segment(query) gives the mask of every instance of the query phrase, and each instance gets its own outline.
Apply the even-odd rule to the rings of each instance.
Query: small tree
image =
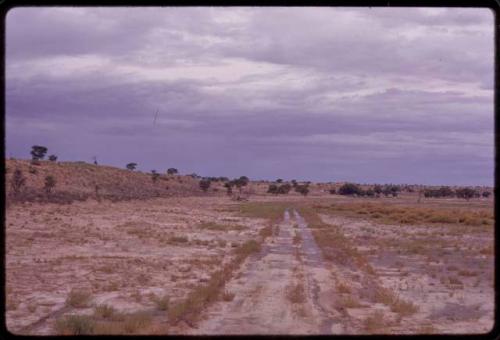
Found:
[[[295,188],[297,185],[298,184],[296,180],[294,178],[292,181],[291,179],[292,186]]]
[[[12,190],[16,196],[17,196],[25,185],[26,179],[23,174],[21,170],[16,168],[13,174],[10,182]]]
[[[309,193],[309,189],[307,185],[297,185],[295,189],[295,191],[303,195],[304,196],[305,196]]]
[[[211,181],[208,179],[202,179],[199,183],[200,188],[204,191],[202,192],[207,192],[207,191],[209,188],[211,184]]]
[[[248,177],[244,176],[241,176],[241,177],[235,180],[234,181],[235,186],[238,187],[240,193],[241,195],[242,187],[247,186],[247,185],[249,181]]]
[[[482,196],[485,198],[487,198],[492,194],[488,191],[484,191],[483,193],[482,191]]]
[[[286,183],[277,188],[277,193],[282,194],[288,194],[290,191],[292,187],[290,184]]]
[[[373,188],[373,190],[376,196],[379,197],[383,190],[381,186],[382,185],[376,184]]]
[[[178,170],[175,168],[170,168],[167,170],[167,174],[169,175],[173,175],[178,174]]]
[[[268,188],[267,193],[276,194],[278,193],[278,186],[275,184],[270,184]]]
[[[57,160],[57,156],[55,155],[50,155],[49,157],[49,161],[54,162],[58,161]]]
[[[283,181],[283,179],[279,178],[275,181],[278,183],[282,183]]]
[[[456,190],[456,194],[458,198],[463,198],[467,200],[467,201],[474,197],[476,194],[476,190],[466,187],[465,188],[461,188]]]
[[[157,181],[160,175],[160,174],[155,171],[157,170],[151,170],[151,178],[154,184]]]
[[[137,163],[128,163],[126,166],[127,169],[131,171],[134,171],[136,169],[137,165]]]
[[[54,187],[56,186],[56,181],[54,177],[50,175],[49,175],[45,177],[45,182],[44,189],[47,195],[49,195]]]
[[[234,184],[233,181],[229,181],[224,184],[224,188],[225,186],[227,190],[227,195],[231,195],[232,193],[232,188]]]
[[[46,147],[37,145],[33,145],[30,153],[32,157],[32,161],[36,162],[37,161],[43,159],[48,150]]]

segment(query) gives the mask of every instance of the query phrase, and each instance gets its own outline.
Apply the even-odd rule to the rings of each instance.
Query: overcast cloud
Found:
[[[6,24],[6,155],[28,159],[31,145],[45,145],[62,160],[90,160],[95,155],[100,163],[124,167],[127,162],[137,162],[141,171],[162,171],[175,166],[182,173],[233,177],[245,175],[253,179],[295,179],[300,180],[475,185],[493,185],[494,157],[494,47],[494,17],[490,9],[386,8],[15,8],[8,13]],[[159,114],[155,125],[153,121],[157,109]]]

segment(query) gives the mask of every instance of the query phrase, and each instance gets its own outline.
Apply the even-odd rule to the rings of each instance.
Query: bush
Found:
[[[295,187],[295,191],[305,196],[309,193],[309,189],[307,185],[298,185]]]
[[[49,157],[49,161],[54,162],[58,161],[57,160],[57,156],[55,155],[50,155]]]
[[[199,183],[199,187],[204,191],[202,192],[207,192],[207,191],[209,188],[211,184],[211,181],[208,179],[202,179]]]
[[[268,188],[267,193],[277,194],[278,192],[278,186],[274,184],[270,184]]]
[[[357,185],[353,183],[346,183],[340,187],[338,191],[339,194],[342,195],[360,195],[362,191],[362,189]]]
[[[169,175],[173,175],[178,174],[178,170],[175,168],[170,168],[167,170],[167,174]]]
[[[292,187],[290,184],[286,183],[287,184],[280,185],[277,189],[277,193],[280,194],[288,194]]]
[[[12,176],[11,181],[11,186],[12,190],[16,196],[17,196],[25,185],[26,179],[23,174],[21,170],[16,168]]]
[[[471,188],[466,187],[464,188],[460,188],[456,190],[456,195],[458,198],[462,198],[468,200],[474,197],[480,196],[479,195],[479,193],[475,190]]]
[[[56,186],[56,181],[54,177],[50,175],[49,175],[45,177],[45,180],[44,189],[47,195],[49,195],[54,187]]]
[[[160,174],[155,171],[157,170],[151,170],[151,176],[152,176],[151,178],[154,184],[157,181],[160,175]]]

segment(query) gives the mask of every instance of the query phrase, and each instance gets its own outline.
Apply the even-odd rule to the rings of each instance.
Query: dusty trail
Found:
[[[191,333],[196,334],[329,334],[340,332],[338,315],[334,311],[321,304],[322,295],[332,293],[329,287],[332,283],[330,272],[312,235],[303,218],[294,210],[292,215],[287,209],[284,214],[284,219],[279,226],[279,233],[265,243],[260,253],[249,258],[238,274],[226,285],[226,289],[235,294],[235,298],[229,302],[221,301],[210,307],[204,314],[204,318]],[[289,298],[289,291],[298,285],[303,285],[304,297],[298,301]],[[294,244],[293,239],[296,231],[303,240],[298,244]]]

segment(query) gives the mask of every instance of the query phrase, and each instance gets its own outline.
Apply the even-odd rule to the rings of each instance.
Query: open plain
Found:
[[[492,329],[494,304],[493,200],[425,199],[418,203],[415,195],[402,195],[396,198],[353,198],[314,191],[307,197],[295,194],[277,196],[266,194],[251,182],[249,188],[254,194],[246,201],[237,201],[224,194],[139,199],[117,202],[89,199],[68,204],[27,202],[8,206],[6,213],[6,318],[8,330],[16,334],[385,334],[484,333]]]

